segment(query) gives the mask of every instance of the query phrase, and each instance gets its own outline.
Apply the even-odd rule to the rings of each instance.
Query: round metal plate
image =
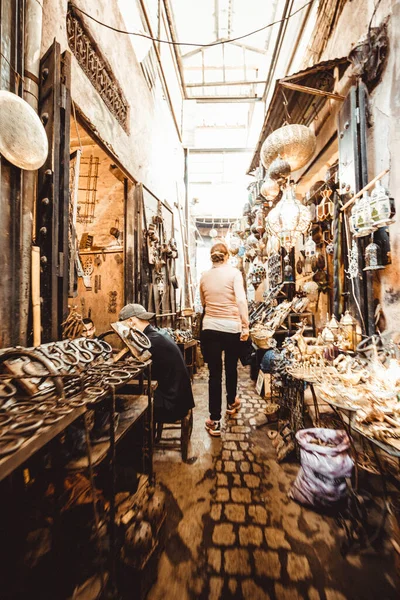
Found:
[[[24,100],[15,94],[4,90],[0,90],[0,152],[9,162],[18,167],[27,170],[38,170],[44,163],[48,154],[48,141],[44,127],[39,117],[32,107]]]

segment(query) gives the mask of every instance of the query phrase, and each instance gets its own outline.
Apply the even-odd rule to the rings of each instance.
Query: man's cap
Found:
[[[128,304],[122,308],[119,314],[119,321],[123,321],[132,317],[136,317],[142,320],[146,321],[152,319],[155,315],[155,313],[151,313],[146,311],[143,305],[137,304]]]

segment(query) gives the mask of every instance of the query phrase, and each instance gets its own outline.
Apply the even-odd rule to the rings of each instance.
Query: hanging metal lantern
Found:
[[[381,251],[379,246],[376,243],[372,242],[365,248],[365,262],[366,266],[363,270],[365,271],[380,270],[385,268],[385,266],[381,264]]]
[[[332,190],[327,189],[322,192],[322,200],[317,207],[317,217],[319,221],[323,221],[327,219],[332,219],[334,214],[334,203],[329,199],[332,194]]]
[[[291,170],[290,164],[285,160],[284,160],[279,156],[271,164],[268,170],[268,174],[271,179],[279,183],[282,183],[290,176]]]
[[[275,235],[279,237],[281,245],[285,247],[288,252],[296,243],[299,237],[306,232],[311,221],[311,217],[309,209],[300,203],[295,196],[294,186],[285,189],[284,194],[282,199],[273,210],[272,209],[267,218],[268,229]]]
[[[370,210],[371,220],[374,226],[377,228],[389,225],[395,221],[395,208],[394,199],[389,197],[388,193],[379,180],[378,180],[371,195],[370,204]]]
[[[337,339],[339,331],[339,323],[337,320],[335,315],[333,313],[332,316],[328,323],[327,324],[329,328],[333,333],[335,337],[335,339]]]
[[[363,196],[356,201],[352,208],[350,218],[350,227],[354,237],[363,237],[373,232],[375,228],[371,219],[370,205],[368,193],[366,191]]]
[[[261,149],[260,156],[263,165],[267,170],[272,162],[279,156],[284,160],[288,162],[292,171],[302,168],[310,159],[314,153],[316,148],[316,138],[314,133],[307,126],[296,124],[284,126],[278,129],[268,136]]]
[[[273,201],[279,194],[280,190],[278,183],[270,178],[266,177],[263,182],[260,189],[260,193],[265,199],[269,201]]]
[[[310,258],[316,255],[316,244],[313,239],[311,233],[310,235],[306,242],[304,246],[305,258]]]
[[[344,334],[349,344],[350,349],[355,349],[357,345],[356,333],[357,329],[357,322],[352,316],[348,310],[346,310],[344,315],[342,315],[340,322],[340,327]]]
[[[267,256],[271,256],[271,255],[279,253],[280,247],[280,243],[278,238],[274,235],[270,235],[267,242],[266,249]]]
[[[265,214],[262,208],[260,208],[256,211],[255,216],[254,227],[258,233],[263,234],[265,231]]]

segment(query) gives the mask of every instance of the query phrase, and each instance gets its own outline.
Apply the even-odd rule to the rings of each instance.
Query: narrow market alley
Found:
[[[154,463],[157,479],[167,496],[166,544],[159,562],[157,580],[149,594],[149,600],[231,599],[260,600],[362,600],[378,598],[388,600],[397,599],[399,581],[396,577],[390,543],[386,541],[378,554],[374,551],[351,552],[344,558],[339,549],[345,538],[334,517],[305,508],[287,497],[298,470],[297,460],[278,464],[272,443],[267,439],[267,431],[274,426],[255,427],[255,417],[262,412],[265,402],[257,393],[245,367],[239,369],[239,394],[243,402],[241,412],[226,420],[220,440],[211,438],[204,429],[204,420],[208,412],[207,369],[203,367],[195,378],[194,391],[196,403],[194,425],[188,463],[183,463],[177,450],[156,450]]]
[[[0,0],[0,600],[400,600],[400,169],[396,168],[400,151],[400,0]]]

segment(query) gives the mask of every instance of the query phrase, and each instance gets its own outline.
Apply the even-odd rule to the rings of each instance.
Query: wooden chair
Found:
[[[158,448],[168,449],[175,448],[181,449],[180,450],[183,462],[187,461],[189,441],[191,437],[193,426],[193,412],[191,408],[185,417],[173,423],[156,422],[155,431],[155,443]],[[166,431],[173,431],[179,434],[174,436],[169,436],[162,438],[162,434]]]

